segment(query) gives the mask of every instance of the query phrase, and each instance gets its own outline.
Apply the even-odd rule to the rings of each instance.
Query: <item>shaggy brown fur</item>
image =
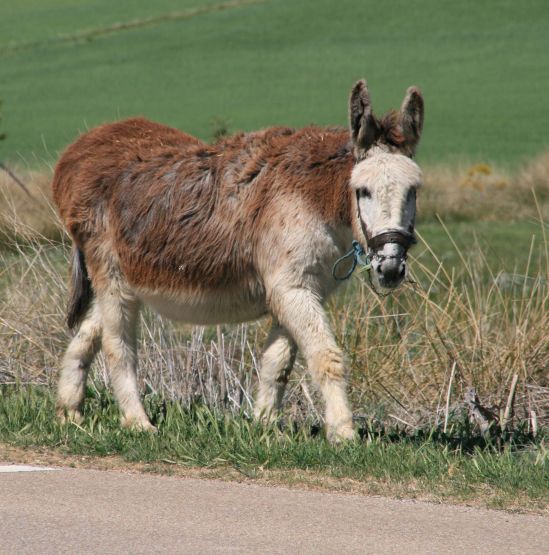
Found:
[[[84,135],[68,148],[57,165],[53,182],[54,197],[66,226],[78,247],[82,250],[93,281],[103,273],[105,243],[109,244],[126,280],[133,286],[174,291],[181,287],[214,289],[242,282],[256,282],[259,278],[254,254],[267,226],[292,224],[281,213],[273,223],[272,199],[280,202],[282,195],[291,206],[293,196],[302,200],[329,225],[351,224],[351,202],[348,181],[354,163],[347,130],[310,127],[299,130],[276,128],[226,138],[211,146],[169,127],[137,118],[99,127]]]

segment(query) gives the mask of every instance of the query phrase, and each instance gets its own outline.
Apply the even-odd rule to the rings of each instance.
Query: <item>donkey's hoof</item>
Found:
[[[83,421],[83,417],[81,412],[77,409],[69,409],[65,407],[57,407],[57,416],[61,424],[74,423],[80,425]]]
[[[353,428],[352,424],[347,425],[342,425],[336,428],[332,428],[327,430],[327,436],[330,443],[335,444],[339,444],[348,441],[353,441],[357,439],[357,434]]]
[[[139,431],[153,433],[155,434],[158,433],[158,429],[147,420],[149,419],[145,419],[133,417],[121,417],[121,426],[135,431]]]

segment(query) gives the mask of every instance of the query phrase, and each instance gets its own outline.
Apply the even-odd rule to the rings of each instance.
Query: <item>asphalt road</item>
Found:
[[[0,554],[171,553],[268,553],[285,554],[416,553],[549,554],[549,519],[541,516],[514,515],[501,512],[372,497],[304,491],[215,481],[102,471],[65,469],[39,472],[0,472]]]

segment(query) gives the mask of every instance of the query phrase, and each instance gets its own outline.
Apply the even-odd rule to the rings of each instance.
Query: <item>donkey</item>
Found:
[[[222,138],[212,145],[170,127],[139,118],[100,126],[80,136],[63,154],[56,167],[53,182],[54,200],[73,242],[71,289],[67,321],[70,328],[78,328],[64,356],[58,385],[57,408],[59,418],[80,421],[88,369],[101,344],[106,354],[112,388],[121,410],[121,424],[154,431],[141,402],[136,377],[136,327],[139,308],[145,303],[169,318],[200,325],[249,321],[270,314],[273,322],[262,356],[254,411],[257,417],[271,418],[278,411],[298,348],[324,398],[327,437],[335,441],[354,438],[352,415],[347,396],[345,358],[335,339],[322,304],[338,284],[331,271],[335,261],[347,251],[353,239],[369,252],[377,286],[391,290],[405,279],[407,250],[413,241],[417,190],[423,177],[413,158],[423,128],[424,102],[418,88],[408,88],[401,109],[379,118],[373,114],[366,82],[360,79],[351,90],[349,112],[351,129],[311,127],[300,129],[278,127]]]

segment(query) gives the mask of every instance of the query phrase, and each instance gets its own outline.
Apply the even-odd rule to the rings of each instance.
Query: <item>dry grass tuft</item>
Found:
[[[57,217],[56,211],[52,204],[51,181],[51,172],[23,170],[16,168],[10,170],[23,184],[27,191],[22,188],[8,172],[0,168],[0,245],[6,246],[16,241],[23,242],[33,238],[54,239],[59,239],[63,233]]]
[[[463,408],[466,393],[471,387],[475,388],[494,425],[502,425],[514,375],[519,379],[512,406],[516,420],[528,421],[529,430],[549,421],[549,289],[547,279],[547,259],[541,266],[524,268],[521,274],[494,273],[480,246],[475,244],[467,253],[458,251],[462,264],[457,273],[449,273],[442,262],[424,241],[411,263],[413,270],[412,281],[404,290],[384,300],[374,297],[363,282],[357,299],[353,292],[342,304],[349,307],[345,313],[333,311],[339,334],[354,358],[354,385],[355,405],[383,411],[380,418],[393,420],[413,429],[429,424],[438,427]],[[531,252],[531,260],[544,260],[548,247],[547,242]]]
[[[524,190],[529,190],[534,188],[539,199],[545,203],[549,203],[549,152],[544,152],[532,160],[521,169],[517,176],[517,185]]]
[[[431,219],[438,215],[447,221],[452,220],[514,221],[538,217],[537,209],[531,201],[533,189],[538,199],[544,219],[549,219],[549,152],[544,152],[513,174],[486,164],[477,164],[470,166],[455,167],[441,166],[427,167],[424,172],[425,182],[418,200],[418,209],[422,219]]]
[[[461,410],[466,389],[474,385],[485,407],[492,411],[495,424],[501,420],[514,374],[519,375],[513,411],[518,420],[526,420],[532,431],[549,423],[549,290],[546,279],[533,268],[526,268],[523,275],[493,275],[479,247],[463,257],[462,272],[450,276],[427,244],[412,262],[415,284],[409,284],[398,294],[383,300],[372,293],[364,280],[357,281],[331,304],[330,315],[339,340],[349,355],[352,370],[351,389],[355,410],[372,423],[400,425],[413,430],[426,425],[439,426]],[[186,327],[163,321],[157,316],[146,311],[141,318],[141,330],[139,379],[143,389],[188,404],[198,401],[236,413],[242,410],[249,414],[257,374],[259,354],[269,322],[222,327]],[[66,294],[65,278],[69,245],[52,242],[27,244],[16,253],[1,254],[0,299],[0,382],[55,384],[59,360],[70,337],[64,326]],[[311,415],[320,421],[322,410],[317,393],[299,363],[292,377],[286,400],[286,415],[299,421]],[[94,387],[99,388],[109,383],[104,359],[100,356],[94,367]]]

